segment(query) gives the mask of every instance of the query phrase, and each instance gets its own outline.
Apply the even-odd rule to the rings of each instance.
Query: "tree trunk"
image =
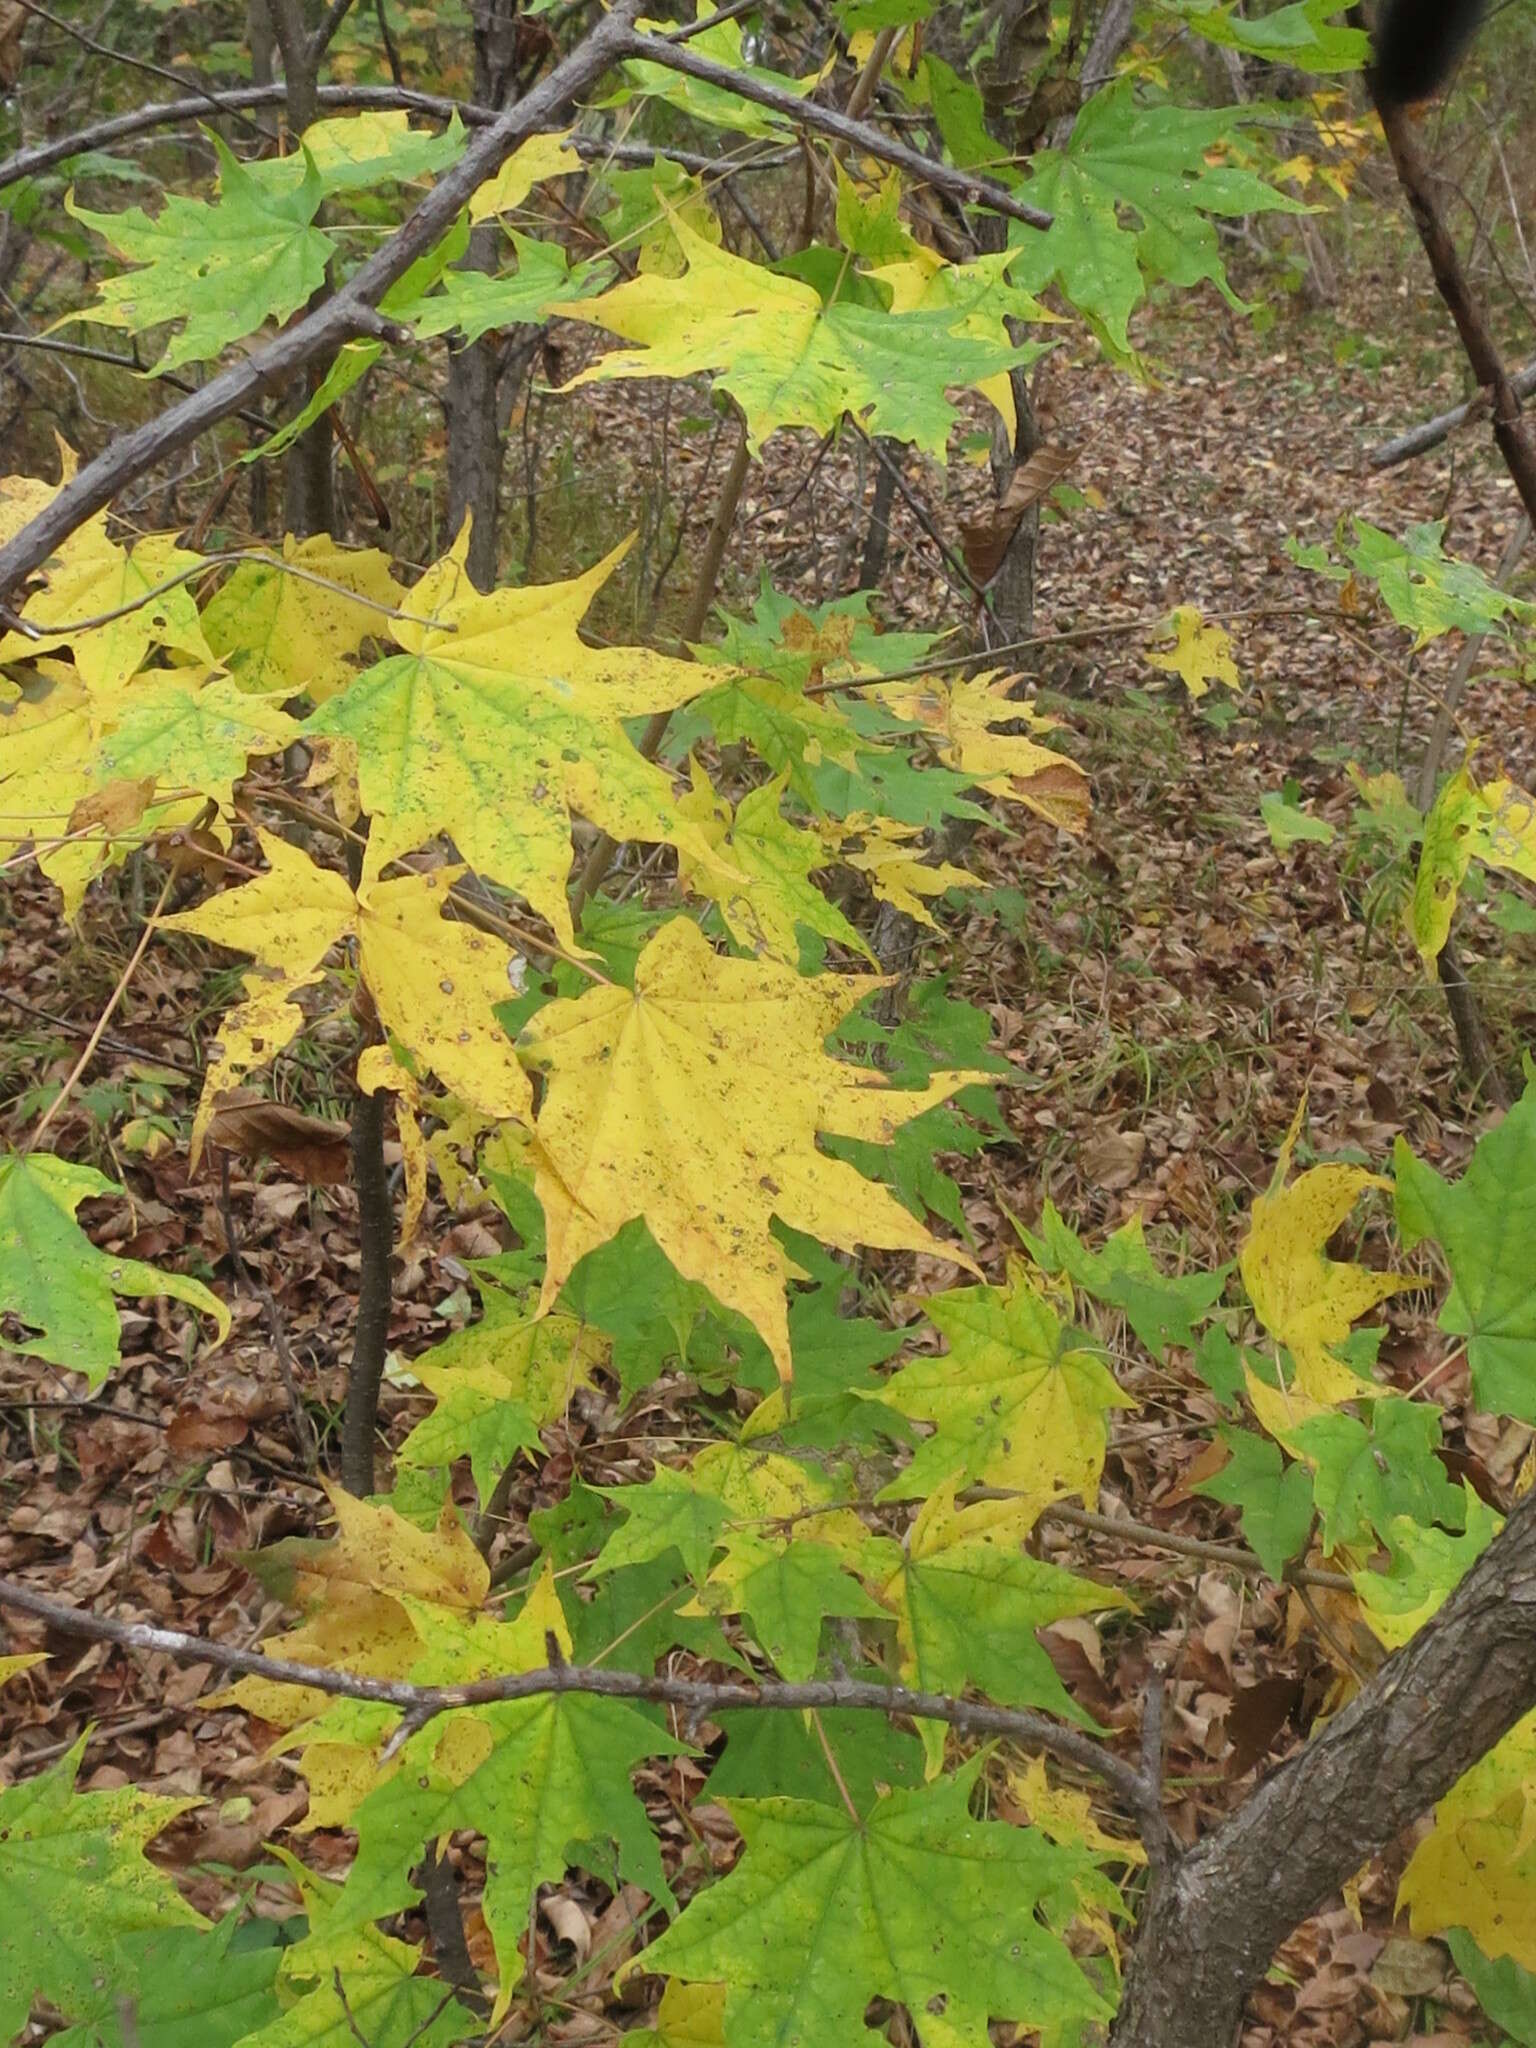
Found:
[[[494,587],[498,558],[499,488],[504,449],[498,406],[498,341],[490,335],[455,350],[450,357],[446,403],[449,435],[448,478],[448,530],[456,536],[467,516],[472,522],[467,564],[470,579],[481,591]],[[478,0],[474,8],[474,96],[477,104],[501,109],[515,80],[517,0]],[[457,267],[489,274],[496,270],[504,237],[496,221],[484,221],[473,229],[467,251]]]
[[[1239,1811],[1153,1881],[1128,1969],[1121,2008],[1111,2033],[1112,2048],[1230,2048],[1238,2037],[1245,2000],[1285,1938],[1369,1859],[1449,1792],[1455,1782],[1536,1705],[1536,1493],[1519,1500],[1505,1527],[1432,1619],[1304,1749],[1268,1777]]]

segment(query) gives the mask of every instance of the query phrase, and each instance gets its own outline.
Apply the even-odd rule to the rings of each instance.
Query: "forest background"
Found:
[[[1502,7],[1435,108],[1373,109],[1364,22],[1326,4],[937,5],[901,0],[683,10],[565,4],[0,4],[0,658],[1,1062],[0,2036],[139,2048],[417,2042],[896,2043],[1536,2042],[1536,824],[1532,169],[1530,10]]]

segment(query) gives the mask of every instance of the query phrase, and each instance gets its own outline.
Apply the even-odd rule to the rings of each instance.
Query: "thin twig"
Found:
[[[1043,1750],[1094,1775],[1111,1787],[1140,1821],[1152,1826],[1142,1775],[1092,1736],[1059,1726],[1042,1713],[844,1677],[795,1683],[766,1679],[754,1685],[564,1664],[496,1675],[457,1686],[427,1686],[300,1663],[150,1624],[90,1613],[52,1599],[15,1580],[0,1578],[0,1606],[30,1615],[65,1634],[191,1662],[206,1661],[223,1670],[393,1707],[421,1727],[445,1711],[551,1695],[580,1694],[672,1705],[703,1719],[727,1711],[801,1711],[820,1708],[859,1710],[941,1722],[967,1734],[997,1736]]]
[[[147,921],[135,947],[75,1064],[58,1093],[41,1116],[26,1146],[27,1154],[35,1151],[53,1120],[69,1098],[96,1050],[116,1009],[124,995],[157,927],[159,917],[174,885],[174,873],[167,875],[156,904]]]
[[[131,69],[164,79],[178,86],[190,85],[204,103],[204,110],[223,112],[218,95],[186,74],[138,57],[103,43],[33,0],[17,0],[24,11],[44,21],[89,51]],[[271,129],[236,110],[244,124],[268,141],[276,141]]]

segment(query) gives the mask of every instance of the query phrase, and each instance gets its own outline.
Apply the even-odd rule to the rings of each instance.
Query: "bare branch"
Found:
[[[1462,425],[1489,410],[1491,393],[1484,388],[1466,402],[1430,418],[1376,448],[1367,459],[1372,471],[1384,470],[1411,459],[1441,444]],[[1522,401],[1536,394],[1536,359],[1509,376],[1509,386]]]
[[[64,1634],[191,1662],[206,1662],[222,1670],[394,1707],[407,1717],[413,1732],[443,1712],[552,1694],[573,1693],[673,1705],[696,1719],[733,1711],[847,1708],[942,1722],[966,1734],[1001,1737],[1048,1752],[1100,1778],[1115,1791],[1146,1831],[1162,1828],[1162,1814],[1138,1772],[1090,1736],[1060,1726],[1041,1713],[843,1677],[795,1684],[767,1679],[758,1683],[716,1682],[565,1663],[490,1677],[460,1686],[427,1686],[298,1663],[182,1632],[90,1613],[51,1599],[18,1582],[0,1578],[0,1606],[32,1615]]]
[[[210,113],[237,114],[251,107],[285,104],[285,86],[279,82],[216,92],[205,97],[148,105],[20,150],[0,162],[0,190],[86,152],[103,149],[157,129],[210,118]],[[455,115],[469,128],[484,128],[499,118],[495,109],[430,93],[391,86],[334,84],[318,87],[316,98],[321,109],[403,111],[446,122]],[[570,144],[583,158],[642,166],[660,157],[703,175],[735,174],[779,167],[796,153],[778,149],[739,161],[661,145],[617,142],[577,135]]]
[[[311,362],[330,357],[343,343],[376,321],[379,298],[448,230],[471,195],[526,138],[545,129],[606,72],[632,36],[631,22],[642,0],[616,0],[613,9],[557,69],[480,134],[395,233],[336,294],[154,420],[121,436],[79,472],[0,552],[0,602],[19,587],[83,521],[106,506],[118,492],[264,392],[281,388]]]
[[[936,162],[871,125],[783,90],[752,74],[718,64],[671,40],[630,32],[620,55],[653,62],[783,115],[787,120],[830,136],[859,151],[902,168],[916,180],[948,194],[962,204],[983,207],[1043,230],[1053,226],[1052,215],[1023,201],[999,183]]]

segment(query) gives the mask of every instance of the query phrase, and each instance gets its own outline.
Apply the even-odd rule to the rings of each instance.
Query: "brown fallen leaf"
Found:
[[[964,560],[974,585],[984,589],[996,575],[1024,514],[1053,488],[1077,461],[1080,450],[1042,446],[1016,468],[1001,498],[980,517],[960,523]]]
[[[155,792],[155,777],[136,779],[118,779],[84,796],[76,803],[69,816],[67,829],[71,833],[84,833],[99,828],[109,836],[121,834],[138,823]],[[0,40],[0,65],[3,65],[4,40]],[[0,37],[3,37],[3,21],[0,21]]]
[[[232,1096],[215,1111],[208,1128],[207,1144],[244,1159],[269,1158],[312,1186],[345,1184],[351,1175],[349,1129],[343,1124],[311,1116],[270,1100],[239,1100]]]

